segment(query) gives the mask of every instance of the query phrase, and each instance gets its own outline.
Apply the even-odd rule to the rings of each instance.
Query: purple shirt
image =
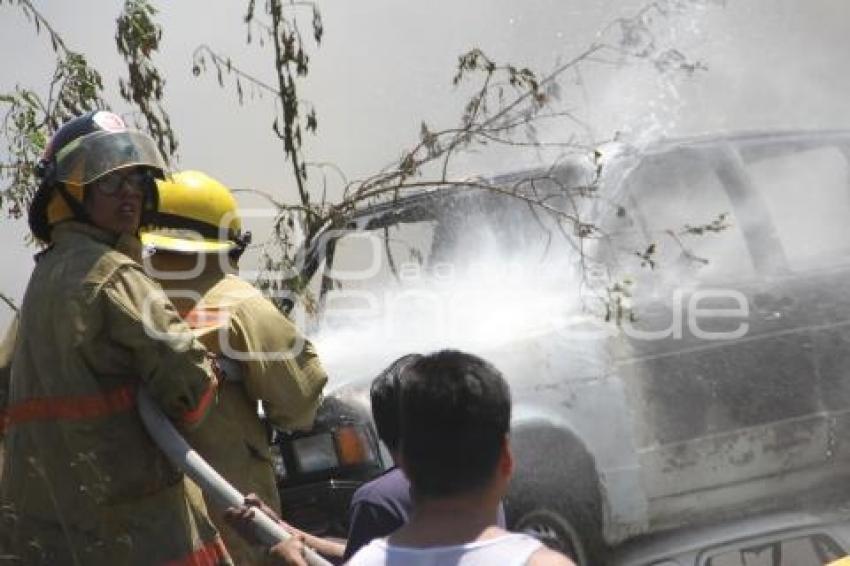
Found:
[[[409,519],[413,505],[410,490],[410,484],[400,468],[393,467],[380,476],[358,488],[353,496],[349,512],[350,523],[344,560],[348,560],[358,550],[374,539],[387,536],[405,524]],[[505,528],[505,519],[503,507],[499,507],[498,526]]]

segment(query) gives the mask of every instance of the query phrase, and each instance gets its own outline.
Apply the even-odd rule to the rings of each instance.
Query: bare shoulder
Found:
[[[536,551],[531,555],[526,563],[529,566],[575,566],[575,563],[566,556],[565,555],[545,547]]]

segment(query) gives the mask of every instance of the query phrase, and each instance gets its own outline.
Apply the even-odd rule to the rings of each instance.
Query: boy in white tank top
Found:
[[[522,566],[575,566],[569,558],[546,547],[530,536],[508,532],[496,526],[499,504],[506,493],[514,467],[508,437],[511,411],[510,390],[498,370],[480,358],[457,351],[442,351],[420,358],[405,368],[399,379],[401,426],[401,466],[410,480],[415,503],[412,517],[408,523],[387,538],[374,540],[355,554],[347,564],[354,566],[400,565],[411,566]]]

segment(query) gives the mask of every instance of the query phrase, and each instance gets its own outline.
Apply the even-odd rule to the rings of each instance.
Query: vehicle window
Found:
[[[325,293],[321,324],[336,327],[350,327],[353,323],[362,324],[380,319],[384,312],[388,297],[420,284],[426,276],[426,263],[431,251],[434,222],[423,221],[410,223],[402,223],[389,228],[387,238],[382,229],[353,231],[337,238],[331,269],[325,266],[324,275],[331,277],[335,284]],[[318,284],[314,291],[318,293]]]
[[[419,222],[398,224],[389,228],[386,241],[383,230],[360,231],[351,233],[337,240],[332,273],[342,289],[373,289],[388,285],[400,285],[422,278],[431,251],[435,222],[424,221]]]
[[[837,256],[846,257],[850,255],[850,173],[847,160],[842,152],[834,147],[825,147],[758,160],[747,165],[751,180],[762,194],[791,268],[800,269],[817,265],[818,260],[829,260]]]
[[[572,281],[573,256],[560,250],[573,248],[554,231],[549,240],[542,219],[536,219],[526,203],[516,198],[484,192],[443,200],[427,210],[429,220],[402,224],[389,230],[389,246],[393,260],[388,260],[382,230],[353,232],[338,239],[331,276],[337,283],[325,294],[320,316],[321,340],[341,351],[366,351],[381,343],[392,347],[383,349],[383,355],[400,354],[415,350],[446,348],[494,348],[501,343],[548,333],[564,321],[564,309],[573,308],[574,298],[563,291]]]
[[[763,544],[726,551],[711,557],[705,562],[705,566],[821,566],[846,554],[834,540],[823,534],[812,535],[768,542]]]
[[[620,225],[631,225],[633,236],[624,240],[632,245],[633,250],[624,250],[633,255],[635,251],[645,251],[650,244],[655,244],[653,259],[660,272],[673,273],[674,280],[686,275],[704,278],[721,278],[732,275],[738,278],[755,272],[751,255],[729,199],[710,162],[694,154],[679,151],[645,160],[627,180],[622,204],[625,210]],[[713,224],[723,230],[705,229]]]
[[[434,203],[437,220],[401,223],[389,227],[386,237],[383,230],[353,232],[337,240],[332,274],[343,290],[398,290],[422,284],[425,279],[443,281],[457,277],[487,281],[495,277],[487,271],[509,264],[511,258],[520,258],[539,263],[545,258],[559,257],[568,246],[553,227],[543,228],[546,218],[537,218],[524,201],[505,196],[485,193],[455,202]],[[541,182],[541,191],[547,187]]]

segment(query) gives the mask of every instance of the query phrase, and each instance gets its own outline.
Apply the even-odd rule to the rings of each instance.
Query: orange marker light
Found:
[[[355,427],[350,426],[340,428],[335,431],[335,435],[339,460],[341,465],[354,465],[364,463],[369,459],[370,451],[362,432]]]

